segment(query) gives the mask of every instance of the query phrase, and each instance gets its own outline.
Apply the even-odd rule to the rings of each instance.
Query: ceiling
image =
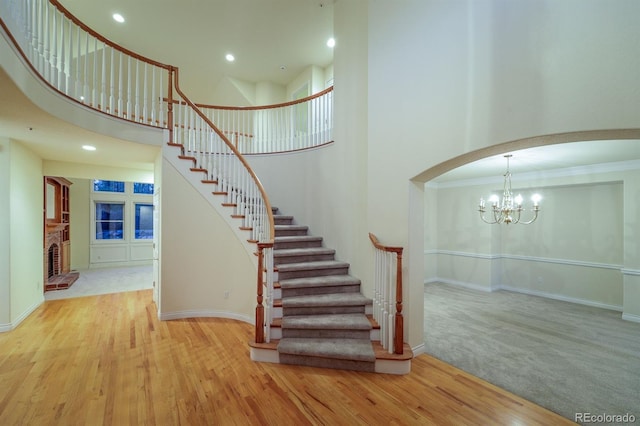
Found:
[[[180,67],[181,87],[190,94],[193,88],[215,87],[222,78],[226,76],[250,82],[266,81],[286,85],[310,65],[325,67],[333,63],[333,50],[325,44],[333,35],[333,0],[134,0],[60,0],[61,4],[84,23],[108,39],[134,52],[163,63]],[[111,18],[116,11],[124,16],[126,22],[119,24]],[[231,63],[224,58],[227,53],[235,55],[235,61]],[[191,96],[198,102],[208,101]]]
[[[512,155],[509,161],[510,170],[514,175],[528,173],[555,171],[598,164],[638,161],[640,157],[640,140],[607,140],[605,141],[588,141],[567,143],[537,147],[509,152],[484,158],[454,169],[435,178],[431,182],[437,184],[449,183],[457,181],[480,179],[494,177],[501,179],[507,167],[506,153]]]
[[[333,0],[323,2],[316,0],[113,0],[61,0],[62,5],[93,29],[122,46],[158,61],[179,66],[181,70],[181,81],[213,85],[226,76],[252,82],[264,81],[285,84],[311,64],[326,66],[332,62],[333,53],[326,45],[326,40],[333,35]],[[69,124],[39,109],[28,100],[0,67],[0,135],[21,141],[43,159],[152,170],[157,148],[103,136]],[[583,165],[640,159],[640,141],[596,141],[547,146],[512,152],[511,169],[514,174]],[[435,183],[484,177],[504,173],[506,162],[502,155],[495,155],[460,167],[436,178]],[[126,22],[119,25],[110,17],[115,11],[124,15]],[[95,152],[85,152],[80,147],[88,143],[97,147]],[[225,53],[233,53],[237,60],[230,64],[224,58]],[[120,155],[126,148],[127,156]]]

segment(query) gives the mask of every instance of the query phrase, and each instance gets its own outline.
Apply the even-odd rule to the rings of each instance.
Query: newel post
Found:
[[[258,257],[257,280],[257,304],[255,312],[255,343],[264,343],[265,339],[264,332],[264,317],[263,294],[263,269],[264,255],[263,251],[264,247],[260,244],[258,244]]]
[[[399,248],[397,252],[397,260],[396,264],[397,268],[396,275],[396,311],[395,326],[394,349],[395,354],[403,354],[403,340],[404,342],[403,333],[403,316],[402,312],[403,306],[402,297],[403,299],[402,284],[403,283],[402,276],[402,255],[403,249]]]

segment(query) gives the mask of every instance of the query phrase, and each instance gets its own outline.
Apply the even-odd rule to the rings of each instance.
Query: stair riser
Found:
[[[274,224],[277,225],[290,225],[294,224],[291,222],[293,222],[292,218],[274,218]]]
[[[271,327],[270,330],[270,336],[271,340],[280,340],[282,337],[282,329],[279,327]],[[369,331],[369,339],[373,342],[379,342],[380,340],[380,330],[378,329],[373,329]]]
[[[274,250],[283,249],[308,248],[322,247],[322,240],[304,240],[300,241],[293,241],[281,242],[275,241],[274,246]]]
[[[305,270],[282,271],[278,271],[278,279],[281,280],[297,278],[304,278],[320,276],[341,275],[346,275],[348,272],[348,267],[342,268],[329,268],[325,269]]]
[[[297,355],[279,353],[279,360],[281,364],[285,364],[307,366],[347,370],[366,372],[375,372],[375,362],[371,362],[348,360],[344,360]]]
[[[334,260],[334,253],[328,253],[326,254],[313,254],[305,255],[283,256],[274,256],[274,264],[277,265],[292,263],[312,262],[317,261],[325,261]]]
[[[303,236],[307,235],[308,230],[304,229],[277,229],[279,230],[275,230],[275,237],[292,236]]]
[[[315,306],[313,307],[283,307],[283,317],[298,315],[314,315],[337,314],[360,313],[365,314],[365,306]]]
[[[311,287],[302,288],[304,287],[297,288],[285,289],[281,289],[282,297],[289,297],[311,295],[331,294],[336,293],[360,293],[360,284],[353,284],[355,285],[333,286]]]
[[[340,339],[370,339],[370,330],[338,330],[322,329],[318,330],[310,329],[282,329],[282,337],[287,338],[287,337],[294,338],[317,338]]]

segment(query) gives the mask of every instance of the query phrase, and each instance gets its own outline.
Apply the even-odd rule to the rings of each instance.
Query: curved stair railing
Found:
[[[169,135],[169,144],[181,146],[182,155],[194,157],[195,171],[207,173],[204,182],[217,184],[216,195],[223,197],[222,205],[235,208],[233,216],[242,220],[242,229],[250,231],[249,241],[256,243],[259,267],[256,315],[256,342],[262,343],[268,335],[272,308],[274,219],[269,200],[263,186],[249,165],[234,145],[194,103],[187,98],[178,86],[178,68],[156,62],[123,48],[101,36],[83,24],[55,0],[0,0],[0,25],[27,64],[48,86],[63,96],[99,112],[143,125],[166,128]],[[179,98],[174,102],[174,89]]]
[[[175,107],[170,104],[172,141],[170,145],[181,147],[182,158],[194,159],[195,168],[190,169],[194,172],[203,172],[202,182],[215,185],[214,195],[221,197],[222,205],[234,209],[232,217],[242,220],[240,229],[250,232],[249,241],[257,244],[258,266],[257,277],[257,300],[255,324],[256,343],[263,343],[268,338],[273,301],[273,249],[275,229],[272,207],[263,186],[248,163],[224,134],[197,106],[184,95],[179,86],[179,73],[177,68],[173,68],[174,84],[176,95]],[[263,289],[266,285],[266,298]]]
[[[404,325],[403,321],[402,260],[403,248],[382,245],[374,234],[368,233],[375,250],[373,313],[374,318],[380,326],[380,340],[382,347],[390,353],[403,354],[404,339],[403,332]]]

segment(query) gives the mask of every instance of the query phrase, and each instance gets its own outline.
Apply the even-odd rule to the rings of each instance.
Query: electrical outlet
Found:
[[[230,298],[229,297],[230,292],[229,291],[225,291],[224,294],[224,298],[226,299]]]

